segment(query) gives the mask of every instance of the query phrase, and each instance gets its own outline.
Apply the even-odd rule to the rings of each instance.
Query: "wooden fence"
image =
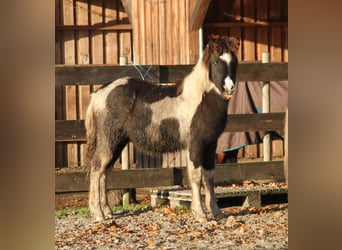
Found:
[[[190,72],[194,65],[170,66],[162,66],[158,65],[148,66],[142,66],[131,65],[127,66],[55,66],[56,78],[56,89],[67,86],[97,86],[124,76],[138,77],[145,76],[146,80],[151,80],[157,83],[171,83],[181,78]],[[109,188],[140,187],[145,187],[171,185],[186,184],[186,171],[182,168],[175,168],[174,170],[160,169],[156,169],[114,170],[109,179],[117,178],[125,181],[114,184]],[[251,163],[241,164],[227,164],[218,167],[216,182],[238,182],[245,179],[268,179],[278,181],[284,179],[283,172],[283,161],[276,161],[274,162]],[[284,128],[284,113],[269,113],[267,114],[251,114],[229,115],[230,121],[225,129],[228,132],[281,130]],[[287,63],[269,63],[265,64],[257,63],[240,63],[237,74],[237,81],[274,81],[287,80],[288,76],[287,69]],[[56,119],[55,126],[56,153],[58,153],[58,144],[63,143],[74,144],[78,143],[82,145],[86,142],[84,124],[84,120],[80,119],[74,120]],[[56,173],[56,192],[85,191],[87,190],[84,171],[75,173]],[[186,166],[181,161],[177,166]],[[136,174],[141,181],[137,181]]]

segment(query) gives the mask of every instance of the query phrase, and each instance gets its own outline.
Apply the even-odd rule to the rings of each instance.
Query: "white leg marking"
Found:
[[[192,191],[192,199],[191,208],[194,215],[197,220],[201,222],[205,222],[206,220],[206,216],[203,210],[201,203],[201,183],[203,172],[202,166],[195,169],[192,161],[190,160],[189,153],[188,154],[188,171],[189,181],[191,185]]]
[[[97,169],[92,169],[90,175],[90,180],[89,199],[89,205],[91,212],[95,217],[96,220],[99,221],[104,220],[104,216],[101,209],[100,202],[100,171]]]
[[[112,211],[109,205],[108,204],[107,192],[106,183],[106,176],[107,172],[105,171],[101,174],[100,179],[100,198],[101,208],[106,219],[107,218],[113,218]]]
[[[214,189],[214,170],[205,170],[202,178],[204,187],[205,189],[205,203],[208,210],[211,213],[216,217],[216,216],[220,216],[222,215],[221,211],[218,206],[216,200]]]

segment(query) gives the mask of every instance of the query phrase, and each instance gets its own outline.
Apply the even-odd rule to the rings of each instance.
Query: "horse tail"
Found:
[[[96,125],[93,107],[91,100],[90,103],[88,107],[85,120],[85,124],[87,141],[87,146],[86,157],[85,161],[88,172],[90,171],[91,167],[92,160],[94,156],[96,148],[97,141],[96,138]]]

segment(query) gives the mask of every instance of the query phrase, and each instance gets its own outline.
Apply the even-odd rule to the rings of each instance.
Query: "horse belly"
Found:
[[[168,152],[174,152],[178,150],[186,148],[186,140],[182,137],[180,129],[180,125],[178,120],[174,118],[166,118],[157,123],[151,123],[149,126],[145,127],[138,126],[131,132],[135,133],[130,137],[133,142],[139,149],[148,153],[155,154],[160,154]]]

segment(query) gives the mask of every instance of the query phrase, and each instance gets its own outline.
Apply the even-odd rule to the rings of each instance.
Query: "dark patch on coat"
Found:
[[[189,145],[190,158],[194,163],[195,169],[203,164],[203,167],[208,170],[214,169],[215,165],[215,152],[218,138],[223,131],[225,127],[227,119],[227,100],[223,98],[216,92],[213,90],[208,93],[204,95],[202,101],[198,107],[192,120],[190,130],[191,136]]]
[[[152,122],[152,111],[149,104],[160,101],[166,97],[172,98],[177,96],[177,89],[173,86],[160,86],[136,79],[129,79],[127,84],[120,85],[113,89],[109,94],[106,101],[107,110],[108,112],[106,116],[105,125],[110,130],[105,133],[110,137],[114,137],[112,135],[118,136],[117,131],[121,131],[122,137],[128,138],[132,141],[136,148],[145,153],[158,156],[163,153],[170,152],[185,148],[185,142],[180,142],[180,124],[176,118],[170,118],[162,120],[159,124],[152,124],[154,126],[152,134],[147,129]],[[115,137],[109,141],[115,142]]]

